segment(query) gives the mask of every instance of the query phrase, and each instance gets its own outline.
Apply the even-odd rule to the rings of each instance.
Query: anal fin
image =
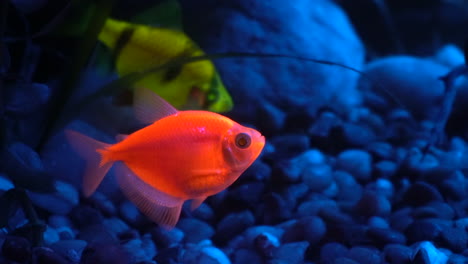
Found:
[[[190,206],[191,211],[192,211],[198,208],[203,202],[207,197],[206,196],[204,197],[200,197],[192,200],[191,203],[191,208]]]

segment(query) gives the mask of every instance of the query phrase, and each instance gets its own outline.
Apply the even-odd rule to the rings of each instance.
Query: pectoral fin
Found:
[[[165,228],[170,229],[174,227],[178,221],[184,200],[164,193],[154,188],[143,181],[129,169],[126,165],[120,163],[117,164],[116,173],[118,183],[126,197],[136,205],[139,210],[153,221]]]
[[[200,198],[193,199],[191,202],[191,211],[192,211],[198,208],[203,202],[207,197],[198,197]]]

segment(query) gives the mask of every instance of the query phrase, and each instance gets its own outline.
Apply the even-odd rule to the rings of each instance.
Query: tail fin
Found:
[[[86,166],[83,181],[83,193],[86,198],[93,194],[111,167],[113,162],[106,156],[107,151],[105,150],[112,144],[109,144],[95,140],[78,132],[70,130],[66,130],[65,135],[75,151],[86,160]]]

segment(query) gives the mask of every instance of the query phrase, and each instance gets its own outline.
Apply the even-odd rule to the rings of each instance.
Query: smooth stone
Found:
[[[341,201],[345,201],[351,204],[353,204],[359,200],[362,195],[362,187],[350,173],[343,171],[335,171],[333,175],[336,183],[337,183],[339,191],[336,200]]]
[[[275,169],[280,172],[284,179],[291,183],[298,182],[304,172],[307,167],[325,163],[325,157],[321,151],[315,149],[311,149],[313,150],[308,150],[304,152],[293,158],[289,159],[285,161],[281,161],[275,164]]]
[[[345,171],[349,173],[355,177],[357,181],[365,182],[371,179],[372,166],[372,156],[366,151],[358,149],[348,149],[338,154],[336,162],[336,169]]]
[[[45,247],[35,247],[33,251],[33,263],[36,264],[66,264],[75,263],[66,259],[52,250],[52,249]]]
[[[206,222],[210,222],[215,218],[215,214],[213,208],[212,210],[211,206],[204,202],[195,210],[192,213],[193,216],[201,220]]]
[[[31,257],[32,250],[30,242],[26,239],[22,237],[16,236],[7,236],[4,241],[1,250],[3,256],[10,260],[20,262],[24,262],[28,261]]]
[[[381,263],[381,261],[380,252],[377,250],[360,246],[355,246],[350,249],[347,254],[347,257],[361,264],[370,264]]]
[[[325,244],[320,248],[320,263],[327,264],[333,264],[335,260],[335,259],[346,256],[348,252],[348,249],[342,244],[334,242],[330,242]]]
[[[344,141],[350,148],[357,148],[364,147],[368,145],[377,139],[376,133],[368,126],[364,124],[360,124],[352,123],[345,122],[342,127],[342,130]]]
[[[366,151],[368,151],[375,159],[380,160],[392,160],[392,159],[394,155],[394,150],[392,145],[387,142],[380,141],[376,141],[371,143],[365,147]]]
[[[417,181],[411,185],[404,195],[403,200],[406,201],[408,205],[417,206],[423,205],[430,202],[435,201],[443,201],[443,198],[439,191],[433,186],[425,182]]]
[[[56,253],[73,263],[77,263],[79,262],[84,249],[85,249],[88,243],[86,241],[82,240],[62,240],[55,243],[50,246]]]
[[[12,181],[8,179],[6,175],[0,173],[0,191],[6,191],[11,189],[14,188],[14,185]]]
[[[203,240],[196,244],[188,244],[181,260],[180,261],[181,263],[198,264],[231,264],[229,259],[224,252],[217,248],[213,246],[210,240]]]
[[[263,261],[262,257],[253,250],[249,249],[241,249],[243,248],[236,250],[233,254],[232,258],[233,260],[233,264],[258,263],[262,263]]]
[[[447,227],[442,229],[440,236],[440,245],[449,249],[456,253],[460,253],[467,248],[468,238],[467,230],[465,229],[454,227]]]
[[[367,232],[368,235],[373,239],[376,244],[377,245],[382,247],[388,244],[402,244],[402,245],[406,243],[406,238],[402,233],[386,228],[376,228],[370,227]]]
[[[334,260],[333,264],[360,264],[360,263],[353,260],[349,258],[343,257],[339,257]]]
[[[382,228],[386,229],[389,228],[389,224],[387,220],[381,217],[375,216],[373,216],[368,219],[367,223],[370,228]]]
[[[157,252],[156,247],[154,243],[151,238],[150,234],[145,234],[139,239],[134,239],[130,240],[123,244],[123,248],[128,252],[128,254],[132,256],[132,261],[137,262],[147,261],[151,261],[155,257]]]
[[[130,263],[130,257],[126,251],[123,246],[122,246],[117,243],[104,243],[98,242],[96,243],[92,243],[87,245],[87,246],[83,251],[80,263],[81,264],[109,263],[118,264],[126,264]]]
[[[151,234],[156,244],[159,248],[168,248],[173,247],[180,244],[182,240],[183,240],[185,236],[184,232],[177,227],[172,228],[174,229],[168,230],[164,229],[160,227],[156,227],[151,229]]]
[[[424,241],[415,246],[415,257],[416,259],[419,255],[426,260],[427,259],[426,263],[437,264],[442,264],[447,262],[448,258],[447,254],[435,247],[433,243],[429,241]],[[420,262],[416,262],[417,264],[422,263]]]
[[[257,247],[259,241],[257,239],[260,235],[268,240],[267,244],[270,244],[274,246],[280,246],[280,239],[285,231],[278,227],[262,225],[263,226],[254,226],[247,229],[240,235],[230,241],[229,247],[234,248],[250,248],[252,249]]]
[[[103,223],[104,218],[103,217],[101,213],[96,209],[88,206],[83,205],[79,205],[72,210],[69,215],[70,219],[76,227],[80,228],[80,229],[87,226],[90,226]]]
[[[185,233],[184,240],[187,243],[197,243],[205,239],[209,239],[215,234],[215,230],[208,224],[200,220],[193,218],[185,218],[178,221],[177,227]]]
[[[257,210],[256,214],[261,215],[261,217],[265,225],[266,224],[273,225],[281,222],[291,218],[293,208],[290,205],[282,196],[274,192],[270,192],[270,193],[263,195],[263,201],[264,205],[262,208],[262,213]]]
[[[262,181],[268,181],[271,177],[272,170],[270,166],[261,160],[257,160],[242,174],[242,178],[247,180]]]
[[[361,198],[356,205],[355,208],[356,213],[365,217],[378,216],[386,216],[390,214],[391,210],[391,204],[389,200],[385,196],[378,194],[374,192],[365,192]]]
[[[33,192],[29,192],[29,195],[33,204],[53,214],[64,215],[68,214],[72,210],[74,206],[78,205],[79,201],[79,193],[72,185],[65,182],[60,181],[55,182],[56,193],[46,194]]]
[[[185,0],[180,2],[182,9],[184,29],[206,52],[223,52],[231,50],[258,52],[297,54],[311,58],[319,58],[328,53],[326,60],[337,61],[355,68],[361,68],[364,57],[364,49],[345,13],[338,5],[330,1],[321,1],[313,4],[308,1],[296,1],[292,3],[276,0],[272,2],[226,1],[219,3],[208,1],[191,1]],[[233,60],[219,60],[217,66],[227,87],[238,87],[230,92],[237,106],[232,110],[236,120],[254,121],[263,119],[264,115],[251,113],[261,113],[265,104],[262,100],[286,112],[291,110],[316,112],[320,107],[331,104],[335,105],[352,106],[360,103],[360,93],[355,89],[358,78],[356,74],[341,68],[299,60],[254,58],[237,58]],[[299,28],[310,28],[307,33]],[[330,78],[330,76],[340,76],[340,78]],[[285,18],[279,22],[278,17]],[[287,35],[287,39],[280,38]],[[275,89],[271,87],[283,87]]]
[[[404,232],[410,244],[417,242],[426,240],[433,241],[441,234],[442,228],[439,224],[429,219],[422,220],[416,220],[411,224],[407,228],[405,232]]]
[[[404,245],[398,244],[389,244],[384,247],[383,251],[384,255],[384,259],[390,264],[411,264],[412,254],[412,250],[408,247]]]
[[[454,218],[455,214],[454,210],[451,206],[446,203],[435,201],[437,202],[431,202],[424,206],[419,207],[414,210],[412,214],[414,218],[436,218],[450,220]]]
[[[107,218],[103,220],[103,224],[106,228],[106,230],[113,234],[118,235],[125,232],[129,230],[130,228],[126,223],[119,218],[115,217],[111,217],[113,218]]]
[[[236,213],[231,213],[227,215],[217,224],[216,229],[216,233],[213,239],[214,241],[218,241],[222,243],[226,243],[235,236],[251,226],[255,223],[255,217],[250,211],[246,210],[247,211],[243,211]]]
[[[394,229],[398,231],[402,232],[407,229],[408,226],[413,223],[413,217],[411,216],[412,212],[412,208],[404,207],[392,213],[389,219],[390,221],[390,226]]]
[[[313,246],[318,244],[325,236],[327,229],[325,222],[319,217],[315,216],[310,216],[301,218],[294,224],[289,228],[286,229],[283,235],[282,239],[283,243],[306,241],[310,243]]]
[[[309,246],[309,242],[294,242],[292,243],[287,243],[280,246],[274,251],[273,256],[274,258],[282,260],[290,264],[300,264],[304,262],[304,258],[305,254],[306,251]]]
[[[89,199],[89,200],[93,206],[100,210],[104,216],[108,217],[113,216],[115,216],[117,212],[117,209],[113,202],[105,195],[102,193],[98,191],[93,194]]]
[[[310,147],[310,141],[308,136],[304,134],[286,134],[284,135],[276,136],[270,139],[270,141],[275,147],[277,153],[279,153],[286,158],[290,158],[296,156],[301,153],[309,149]]]
[[[312,200],[305,201],[298,206],[297,212],[298,216],[302,217],[303,216],[311,216],[318,215],[323,209],[328,208],[333,208],[338,209],[338,207],[337,203],[333,200],[326,198],[322,199]]]
[[[120,204],[119,211],[122,219],[129,224],[136,227],[141,226],[147,224],[150,220],[138,210],[138,208],[131,202],[127,200],[125,200]]]
[[[387,160],[383,160],[378,162],[377,162],[373,165],[373,169],[375,172],[377,177],[382,178],[391,178],[396,174],[398,167],[396,163],[392,161]]]
[[[47,247],[48,246],[60,240],[59,234],[56,229],[53,228],[47,225],[45,230],[43,234],[43,237],[44,243]]]
[[[255,237],[254,242],[254,247],[258,253],[262,256],[267,258],[271,258],[273,255],[275,251],[280,245],[280,241],[276,237],[269,233],[264,232],[264,233],[259,234]]]
[[[308,186],[310,190],[316,192],[320,192],[324,190],[331,185],[333,181],[332,170],[331,166],[327,164],[321,163],[323,164],[308,165],[310,166],[305,167],[302,173],[301,177],[303,182]]]

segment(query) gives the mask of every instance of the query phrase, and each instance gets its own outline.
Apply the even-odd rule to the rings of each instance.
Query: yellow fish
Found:
[[[145,70],[168,62],[175,58],[197,56],[205,54],[187,35],[180,31],[170,29],[130,23],[113,19],[108,19],[99,35],[99,40],[109,48],[114,53],[114,61],[117,73],[121,76],[137,71]],[[223,84],[213,63],[208,60],[194,62],[152,73],[134,84],[135,88],[141,86],[149,88],[177,108],[201,108],[216,112],[222,112],[229,111],[233,105],[232,99]]]

